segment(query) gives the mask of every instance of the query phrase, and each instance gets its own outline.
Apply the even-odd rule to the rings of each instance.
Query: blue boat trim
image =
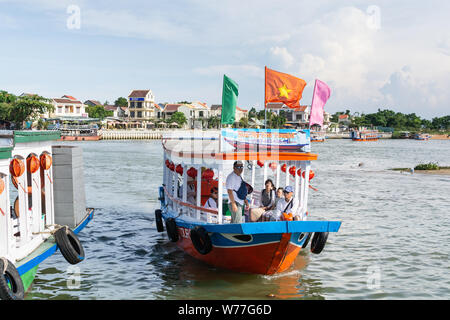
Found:
[[[338,232],[341,222],[339,221],[278,221],[254,223],[228,224],[211,224],[199,222],[190,222],[176,217],[176,222],[178,226],[190,229],[194,228],[196,226],[203,226],[207,232],[214,233],[244,234],[248,235],[255,234],[288,233],[317,232]]]
[[[29,261],[18,267],[17,268],[18,271],[20,275],[22,275],[29,271],[38,265],[53,254],[57,249],[58,248],[56,243],[53,244],[53,245],[46,250],[41,254]],[[83,230],[86,225],[93,219],[94,211],[94,209],[92,209],[85,219],[72,231],[76,234],[77,234]],[[42,245],[49,241],[49,239],[47,239]]]

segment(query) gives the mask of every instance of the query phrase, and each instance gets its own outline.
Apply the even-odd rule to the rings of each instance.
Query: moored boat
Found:
[[[378,131],[374,130],[370,131],[352,131],[350,134],[352,141],[377,141],[380,137],[380,135]]]
[[[430,138],[431,137],[427,134],[421,133],[415,133],[411,138],[415,140],[428,141]]]
[[[212,135],[203,132],[191,137],[178,137],[174,134],[163,137],[164,163],[163,184],[159,189],[161,208],[154,212],[158,231],[164,231],[164,226],[171,241],[188,254],[213,266],[241,272],[271,275],[282,272],[290,268],[300,251],[306,248],[311,239],[311,251],[317,254],[323,251],[329,232],[338,232],[341,223],[337,221],[308,221],[307,205],[309,181],[314,174],[311,169],[311,161],[317,159],[317,155],[310,152],[309,130],[300,131],[292,130],[246,130],[244,135],[241,130],[224,129],[219,133]],[[272,170],[276,187],[293,185],[293,193],[300,203],[296,213],[298,221],[287,220],[281,221],[231,223],[231,214],[228,208],[227,195],[224,184],[232,164],[238,160],[246,163],[251,177],[249,184],[254,187],[257,181],[265,181]],[[250,136],[253,144],[270,139],[272,146],[282,141],[285,134],[294,135],[293,144],[303,144],[301,152],[285,148],[281,150],[263,151],[256,146],[253,151],[246,148]],[[214,187],[218,189],[217,209],[204,207],[210,191]],[[252,206],[258,206],[261,196],[257,191],[253,191],[249,199]],[[188,181],[195,184],[195,200],[188,198]],[[242,143],[230,145],[224,138],[235,136],[235,140],[240,139]]]
[[[73,168],[76,160],[72,155],[78,149],[52,146],[52,142],[60,138],[59,131],[0,131],[0,299],[12,300],[24,298],[26,292],[30,289],[40,263],[51,256],[58,249],[70,264],[76,264],[84,260],[84,249],[77,235],[93,218],[93,209],[80,208],[84,203],[77,198],[84,189],[76,179],[76,174],[82,170]],[[65,189],[54,187],[65,184]]]

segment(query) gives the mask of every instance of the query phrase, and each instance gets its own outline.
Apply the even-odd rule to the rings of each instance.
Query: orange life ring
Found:
[[[5,188],[5,184],[3,179],[0,178],[0,195],[2,194]]]
[[[19,177],[24,173],[25,169],[25,167],[23,161],[17,158],[15,158],[11,160],[9,170],[10,168],[10,172],[13,177]]]

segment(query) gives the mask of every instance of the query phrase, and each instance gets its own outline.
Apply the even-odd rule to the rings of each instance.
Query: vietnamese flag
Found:
[[[291,108],[295,108],[298,107],[299,100],[301,99],[303,90],[307,83],[302,79],[295,77],[291,75],[279,72],[265,67],[265,105],[269,102],[281,102]]]

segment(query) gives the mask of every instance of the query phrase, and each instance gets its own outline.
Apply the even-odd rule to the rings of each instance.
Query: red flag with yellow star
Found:
[[[301,99],[303,90],[307,83],[302,79],[293,76],[288,74],[279,72],[265,67],[265,105],[269,102],[281,102],[291,108],[295,108],[298,107],[299,100]]]

